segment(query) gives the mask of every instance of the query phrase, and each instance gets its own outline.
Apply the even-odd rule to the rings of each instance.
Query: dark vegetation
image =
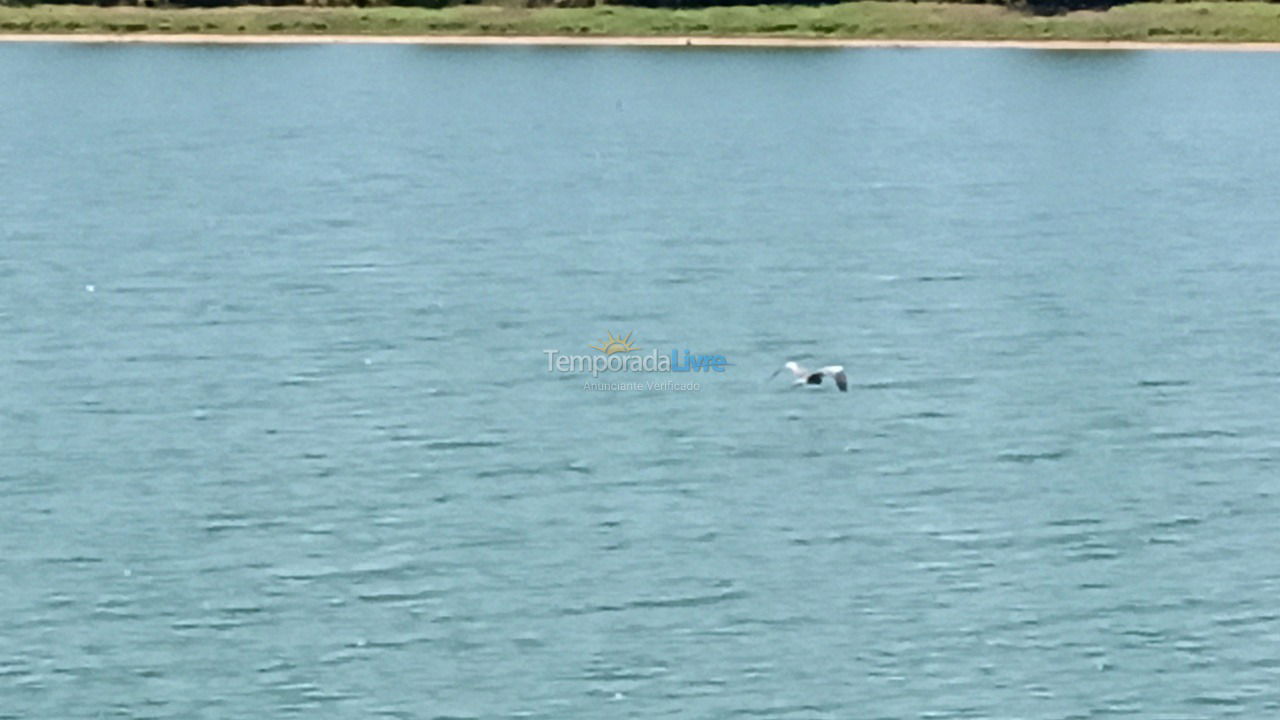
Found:
[[[249,1],[239,0],[0,0],[0,6],[28,6],[36,3],[45,4],[152,7],[171,8],[200,8],[254,6],[366,7],[387,6],[438,8],[450,6],[488,4],[471,0],[253,0]],[[777,0],[516,0],[525,7],[589,7],[611,5],[651,8],[690,9],[723,6],[744,6],[776,4]],[[1077,10],[1105,10],[1118,5],[1126,4],[1126,0],[953,0],[958,3],[997,5],[1037,15],[1052,15]],[[818,6],[838,3],[846,0],[801,0],[790,4],[797,6]],[[495,4],[511,4],[506,0]],[[908,3],[916,0],[901,0]]]

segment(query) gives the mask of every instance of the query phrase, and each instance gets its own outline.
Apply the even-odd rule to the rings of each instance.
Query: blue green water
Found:
[[[0,59],[0,718],[1089,718],[1122,715],[1173,720],[1280,715],[1279,543],[1280,151],[1280,55],[994,51],[820,51],[4,46]],[[585,391],[589,376],[548,372],[546,350],[585,355],[612,331],[649,351],[724,354],[725,373],[606,375],[600,381],[698,381],[698,391]],[[769,374],[786,360],[847,366],[851,389],[795,388]]]

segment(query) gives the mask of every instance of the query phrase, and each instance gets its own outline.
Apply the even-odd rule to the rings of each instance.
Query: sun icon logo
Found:
[[[628,353],[638,349],[631,342],[632,333],[630,333],[624,338],[615,337],[612,332],[608,332],[608,340],[601,341],[600,345],[592,345],[589,347],[600,351],[607,355],[612,355],[618,353]]]

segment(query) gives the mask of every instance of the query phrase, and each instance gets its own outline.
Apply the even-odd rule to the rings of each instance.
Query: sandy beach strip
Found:
[[[0,35],[0,42],[20,43],[195,44],[321,45],[326,44],[375,44],[465,46],[643,47],[802,48],[936,48],[1089,51],[1136,51],[1141,50],[1239,52],[1280,52],[1280,43],[1253,43],[1018,40],[916,40],[823,38],[671,36],[583,36],[387,35],[325,35],[130,33],[61,34],[9,33]]]

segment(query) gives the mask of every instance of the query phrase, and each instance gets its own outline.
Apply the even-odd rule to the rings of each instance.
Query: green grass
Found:
[[[1280,42],[1280,5],[1252,2],[1146,3],[1122,6],[1106,12],[1079,12],[1053,17],[1034,17],[998,6],[923,2],[917,3],[867,1],[816,7],[776,5],[677,10],[609,6],[575,9],[492,6],[460,6],[434,10],[394,7],[368,8],[244,7],[212,9],[154,9],[48,5],[25,8],[0,7],[0,33],[134,33],[431,35],[730,36],[805,38],[1090,40]]]

